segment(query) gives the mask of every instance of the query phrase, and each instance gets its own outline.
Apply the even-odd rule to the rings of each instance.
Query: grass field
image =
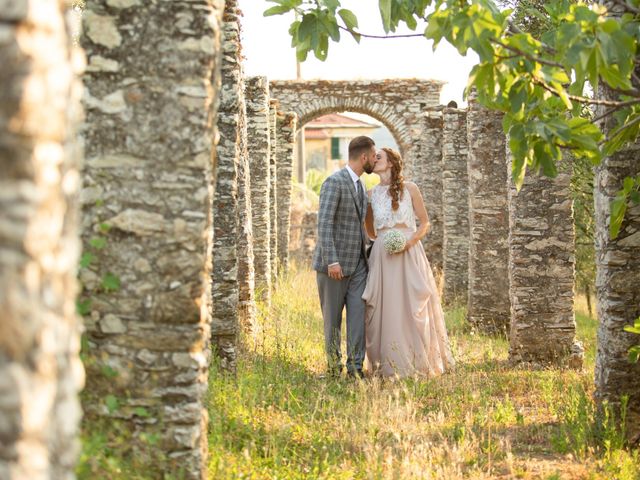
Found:
[[[235,378],[211,368],[208,403],[209,417],[209,479],[461,479],[611,479],[630,480],[640,478],[640,460],[638,452],[623,449],[622,435],[615,426],[620,422],[606,412],[598,414],[592,400],[595,345],[597,322],[580,309],[576,313],[579,339],[586,345],[585,366],[581,372],[554,369],[532,370],[511,367],[507,361],[508,343],[503,339],[473,334],[465,322],[465,307],[447,307],[446,318],[457,366],[454,371],[431,380],[365,381],[323,379],[324,365],[322,330],[314,273],[301,270],[280,281],[270,313],[261,306],[258,329],[253,336],[245,338]],[[110,431],[108,423],[96,424],[86,421],[83,426],[83,454],[78,470],[79,478],[150,479],[126,457],[129,447],[121,433]]]

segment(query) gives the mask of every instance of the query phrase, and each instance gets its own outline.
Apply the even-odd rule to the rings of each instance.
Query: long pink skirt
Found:
[[[454,363],[444,321],[444,316],[432,271],[420,241],[406,252],[389,255],[384,248],[382,239],[386,230],[380,230],[371,251],[367,284],[362,298],[366,301],[365,327],[366,331],[366,364],[369,371],[386,377],[395,376],[403,377],[417,375],[436,376],[453,367]],[[404,233],[410,239],[414,233],[410,228],[394,228]]]

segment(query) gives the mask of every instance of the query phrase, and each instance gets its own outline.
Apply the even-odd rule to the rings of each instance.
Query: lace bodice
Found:
[[[391,198],[388,194],[388,186],[377,185],[373,188],[371,196],[371,206],[373,211],[374,221],[374,227],[376,231],[382,228],[391,228],[398,224],[403,224],[415,231],[416,227],[415,215],[411,198],[411,194],[405,185],[402,197],[399,200],[399,206],[396,211],[392,210],[392,203]]]

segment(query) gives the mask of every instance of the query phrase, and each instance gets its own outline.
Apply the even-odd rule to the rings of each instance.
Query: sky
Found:
[[[446,105],[451,99],[463,107],[462,93],[467,82],[468,74],[478,58],[471,52],[464,58],[452,47],[443,41],[433,53],[432,42],[423,37],[396,39],[372,39],[362,38],[359,45],[348,33],[342,32],[340,43],[330,42],[328,59],[324,62],[317,61],[311,51],[306,62],[301,64],[302,79],[379,79],[402,78],[434,79],[449,82],[442,88],[441,103]],[[288,29],[293,19],[293,15],[262,16],[262,11],[275,4],[262,0],[239,0],[239,6],[243,13],[242,24],[242,36],[245,73],[250,76],[265,75],[271,80],[295,79],[296,74],[295,51],[292,47]],[[341,6],[352,10],[358,18],[360,33],[384,35],[376,0],[340,0]],[[405,27],[394,34],[420,33],[425,30],[419,26],[415,33]]]

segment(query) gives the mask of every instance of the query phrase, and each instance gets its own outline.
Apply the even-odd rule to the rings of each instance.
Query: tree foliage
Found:
[[[527,169],[555,177],[559,163],[568,151],[575,158],[594,165],[636,139],[640,130],[640,79],[636,74],[640,36],[640,0],[619,1],[603,3],[564,0],[548,2],[529,0],[513,3],[515,10],[490,0],[379,0],[378,4],[384,32],[391,34],[403,23],[414,30],[426,20],[425,32],[415,34],[433,41],[434,50],[444,39],[465,56],[470,49],[479,55],[479,63],[472,69],[465,95],[474,87],[481,105],[504,112],[503,126],[513,154],[513,178],[517,188],[521,186]],[[357,15],[340,6],[340,0],[268,0],[275,5],[265,11],[265,16],[294,11],[298,14],[289,31],[299,60],[304,60],[311,51],[320,61],[327,58],[330,41],[339,42],[342,32],[347,32],[358,41],[366,34],[358,30]],[[625,183],[612,207],[611,235],[617,236],[629,198],[637,201],[640,178],[630,178]]]

